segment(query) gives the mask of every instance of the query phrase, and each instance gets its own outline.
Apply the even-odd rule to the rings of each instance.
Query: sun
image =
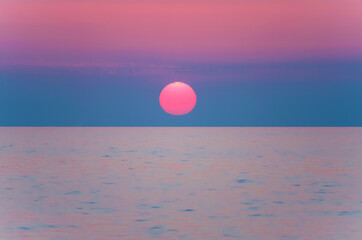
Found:
[[[175,82],[169,84],[163,88],[159,97],[159,101],[162,108],[165,112],[174,115],[184,115],[192,111],[196,104],[197,99],[195,91],[187,84],[180,82]]]

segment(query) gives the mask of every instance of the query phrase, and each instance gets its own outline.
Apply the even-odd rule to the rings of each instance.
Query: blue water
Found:
[[[21,240],[26,239],[45,240],[159,239],[243,239],[258,240],[290,239],[304,240],[317,239],[336,240],[347,239],[362,240],[362,128],[0,128],[0,240]]]

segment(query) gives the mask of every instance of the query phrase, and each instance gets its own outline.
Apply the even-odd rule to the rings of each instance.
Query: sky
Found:
[[[293,1],[271,0],[186,0],[182,1],[150,0],[86,0],[0,0],[0,126],[362,126],[362,9],[362,0],[299,0]],[[199,99],[194,110],[185,116],[172,116],[163,112],[158,102],[158,97],[163,87],[174,81],[182,81],[193,87]]]

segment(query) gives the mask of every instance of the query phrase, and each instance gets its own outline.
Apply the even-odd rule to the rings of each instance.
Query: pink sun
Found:
[[[168,84],[162,91],[159,97],[160,104],[164,111],[170,114],[175,115],[183,115],[188,113],[192,111],[196,104],[196,95],[193,89],[188,85],[182,82],[173,82],[175,83]]]

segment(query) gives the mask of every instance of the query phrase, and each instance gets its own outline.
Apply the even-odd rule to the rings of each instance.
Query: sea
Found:
[[[133,240],[166,239],[209,240],[231,239],[266,240],[362,240],[362,128],[288,127],[129,127],[1,127],[0,132],[0,240]]]

